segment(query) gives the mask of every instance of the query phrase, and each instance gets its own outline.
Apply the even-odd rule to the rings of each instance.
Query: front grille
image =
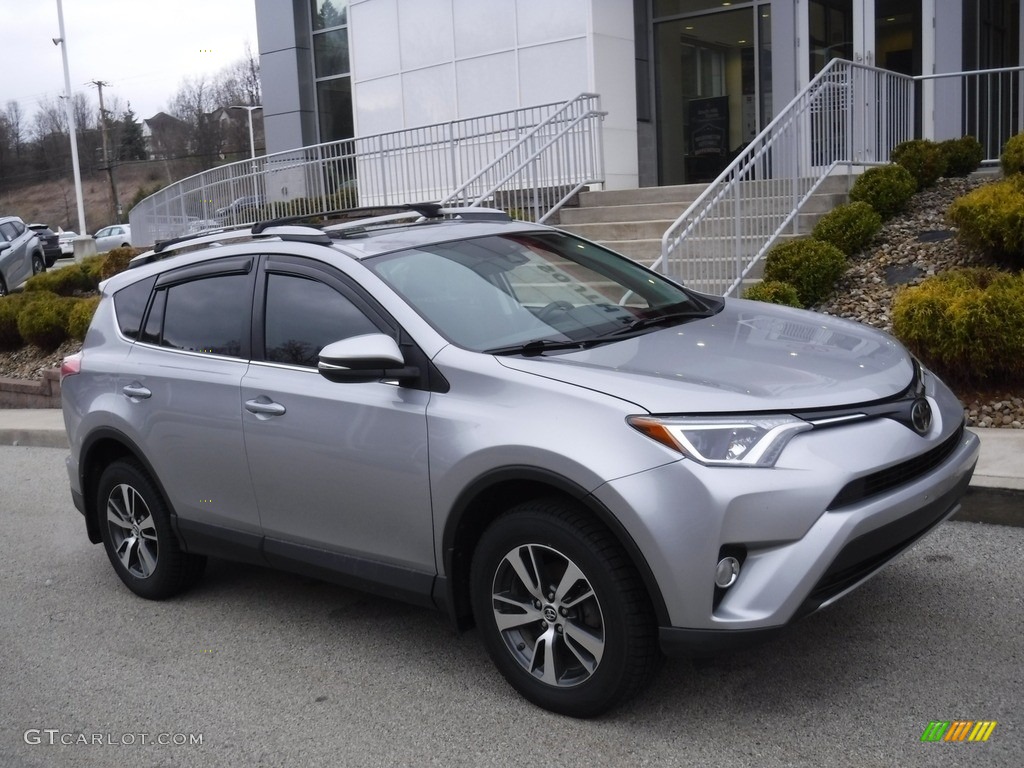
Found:
[[[957,430],[940,445],[923,454],[888,468],[851,481],[840,491],[826,509],[833,511],[866,500],[912,481],[928,473],[948,458],[956,448],[963,436],[964,427],[962,422]]]

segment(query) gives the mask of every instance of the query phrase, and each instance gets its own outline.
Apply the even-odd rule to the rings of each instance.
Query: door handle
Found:
[[[152,394],[151,390],[144,386],[136,381],[123,387],[122,392],[130,399],[140,400],[149,398]]]
[[[265,396],[260,396],[253,400],[246,401],[245,406],[246,410],[257,415],[271,416],[282,415],[286,413],[286,408],[282,405],[274,402]]]

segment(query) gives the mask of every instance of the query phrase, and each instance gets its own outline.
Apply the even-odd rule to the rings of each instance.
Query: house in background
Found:
[[[667,185],[708,180],[834,57],[915,75],[1021,65],[1020,0],[531,0],[256,0],[267,152],[273,153],[353,136],[363,136],[569,99],[583,92],[599,93],[606,115],[603,130],[606,189]],[[965,92],[945,89],[941,82],[921,90],[914,115],[921,135],[942,139],[985,130],[959,108]],[[1019,82],[1008,95],[1019,111]]]
[[[142,121],[142,128],[147,158],[153,160],[163,160],[176,158],[184,154],[188,144],[189,134],[189,129],[186,123],[164,112],[159,112],[153,116]]]

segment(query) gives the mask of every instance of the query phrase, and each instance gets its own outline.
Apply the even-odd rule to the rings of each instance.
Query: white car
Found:
[[[78,234],[74,231],[68,230],[64,230],[58,233],[58,240],[62,256],[74,256],[74,239],[78,237]]]
[[[117,224],[103,228],[95,233],[96,247],[98,253],[106,252],[119,247],[132,247],[130,224]]]

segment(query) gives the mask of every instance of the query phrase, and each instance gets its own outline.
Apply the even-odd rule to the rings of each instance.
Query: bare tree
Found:
[[[2,117],[6,127],[7,139],[7,144],[14,152],[16,157],[20,157],[21,153],[21,148],[24,141],[25,124],[25,119],[20,105],[17,101],[11,100],[7,102]]]

